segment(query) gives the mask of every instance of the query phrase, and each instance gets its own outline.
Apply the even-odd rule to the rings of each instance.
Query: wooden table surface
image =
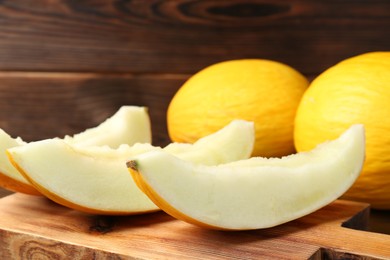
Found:
[[[369,225],[368,229],[369,231],[381,233],[390,235],[390,211],[371,210],[370,214]],[[0,198],[8,195],[13,194],[13,193],[6,190],[0,188]]]
[[[309,215],[272,228],[247,231],[230,232],[205,229],[177,220],[162,212],[131,216],[101,216],[82,213],[56,204],[42,197],[20,194],[13,194],[0,199],[0,259],[7,259],[156,259],[257,259],[262,258],[279,260],[306,259],[390,259],[390,242],[389,235],[366,231],[369,212],[369,204],[341,200],[337,200]]]

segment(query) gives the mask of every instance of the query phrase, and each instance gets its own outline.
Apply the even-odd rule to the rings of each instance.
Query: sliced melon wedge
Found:
[[[171,154],[176,155],[181,159],[205,165],[216,165],[248,158],[251,156],[254,147],[255,139],[255,130],[253,122],[242,120],[233,120],[225,127],[211,135],[203,137],[192,144],[184,143],[171,143],[163,149]]]
[[[147,108],[134,106],[123,106],[113,115],[97,126],[86,130],[73,136],[65,136],[64,140],[69,143],[87,146],[106,145],[115,148],[122,144],[132,145],[138,142],[145,143],[151,143],[151,126]],[[9,148],[27,145],[20,137],[14,139],[4,131],[0,129],[0,161],[0,186],[11,191],[24,193],[34,195],[42,195],[11,165],[5,152]]]
[[[0,186],[8,190],[13,191],[34,195],[40,195],[40,193],[20,174],[10,162],[6,154],[6,149],[14,147],[22,146],[26,144],[20,137],[14,138],[7,134],[4,130],[0,129],[0,152],[1,150],[0,157]]]
[[[364,129],[362,125],[354,125],[337,139],[323,144],[309,152],[300,153],[282,158],[267,159],[263,158],[254,158],[217,166],[211,166],[197,165],[190,162],[184,161],[161,150],[142,154],[127,163],[130,172],[138,186],[163,210],[174,217],[204,227],[228,230],[246,230],[272,227],[290,221],[308,214],[332,202],[344,193],[354,183],[360,172],[365,158],[365,146]]]
[[[108,147],[88,147],[70,144],[60,139],[51,139],[28,144],[8,150],[9,158],[15,166],[22,174],[38,191],[59,204],[81,211],[90,213],[115,215],[126,214],[136,214],[158,210],[159,208],[136,186],[128,172],[125,162],[136,155],[154,150],[163,150],[148,144],[124,145],[115,150]],[[248,158],[252,152],[255,138],[254,123],[240,120],[233,122],[219,131],[189,146],[184,150],[180,148],[176,149],[175,146],[185,146],[181,144],[172,144],[168,150],[175,151],[176,156],[193,162],[206,161],[210,164],[216,164]]]
[[[59,139],[49,139],[7,150],[13,164],[26,179],[42,194],[52,200],[62,205],[81,211],[94,214],[108,214],[117,215],[142,213],[159,210],[157,206],[146,197],[137,187],[129,175],[124,164],[125,158],[130,158],[137,154],[154,149],[159,149],[147,144],[139,144],[131,146],[122,145],[119,149],[112,149],[108,147],[77,147]]]
[[[122,106],[114,115],[107,119],[96,127],[88,129],[81,133],[70,136],[65,136],[64,140],[72,144],[76,144],[84,146],[102,146],[106,145],[112,148],[116,148],[123,144],[132,145],[136,143],[151,143],[152,139],[151,127],[149,115],[146,107],[130,106]]]

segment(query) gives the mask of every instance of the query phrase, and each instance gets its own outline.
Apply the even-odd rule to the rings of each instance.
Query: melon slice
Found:
[[[154,211],[159,209],[136,185],[129,174],[126,165],[126,161],[135,156],[153,150],[163,150],[149,144],[123,145],[116,149],[112,149],[108,147],[89,147],[74,145],[59,139],[51,139],[32,143],[7,150],[11,161],[27,180],[40,192],[54,201],[65,206],[88,213],[113,215],[136,214]],[[170,151],[180,158],[196,163],[200,161],[206,161],[210,164],[216,164],[248,158],[253,150],[255,136],[253,123],[239,120],[232,122],[224,128],[209,136],[205,137],[192,145],[173,144],[166,150]]]
[[[102,146],[106,145],[112,148],[116,148],[123,144],[132,145],[136,143],[151,143],[152,139],[151,127],[149,115],[146,107],[128,106],[122,106],[115,114],[96,127],[88,129],[81,133],[70,136],[65,136],[64,140],[70,143],[85,146]]]
[[[127,144],[131,145],[138,142],[147,143],[151,143],[151,129],[149,116],[146,107],[128,106],[122,106],[116,113],[96,127],[88,129],[80,133],[73,136],[65,136],[64,140],[69,143],[87,146],[106,145],[115,148],[122,144]],[[5,151],[10,148],[27,145],[20,137],[13,138],[0,128],[0,152],[0,186],[8,190],[34,195],[40,195],[40,193],[12,166],[7,157]]]
[[[134,180],[141,190],[164,211],[176,218],[204,227],[227,230],[246,230],[272,227],[295,219],[311,213],[335,200],[351,187],[361,171],[365,155],[365,146],[364,129],[362,125],[354,125],[337,139],[322,144],[309,152],[304,152],[280,158],[273,158],[269,159],[258,157],[216,166],[197,165],[180,159],[160,150],[142,154],[127,163],[130,172]]]
[[[255,140],[255,128],[253,122],[242,120],[233,120],[226,126],[213,134],[201,138],[192,144],[184,143],[172,143],[166,146],[164,150],[185,160],[205,165],[216,165],[248,158],[250,157],[254,148]]]
[[[6,150],[9,148],[22,146],[26,144],[20,137],[14,138],[7,134],[4,130],[0,129],[0,152],[1,150],[0,157],[0,186],[6,189],[11,191],[24,193],[34,195],[40,195],[40,193],[21,175],[9,161],[6,154]]]

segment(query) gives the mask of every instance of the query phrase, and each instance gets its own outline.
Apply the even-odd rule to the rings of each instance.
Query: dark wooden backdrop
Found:
[[[12,0],[1,0],[0,8],[0,127],[14,136],[18,135],[29,141],[75,133],[99,123],[114,112],[122,105],[144,105],[149,107],[153,125],[155,145],[168,143],[166,131],[165,114],[170,98],[189,76],[204,67],[223,60],[243,58],[262,58],[276,60],[291,65],[311,79],[330,66],[347,57],[366,52],[390,49],[390,0],[332,0],[326,1],[292,0],[228,0],[224,1],[180,0],[163,1],[159,0],[38,0],[34,1]]]

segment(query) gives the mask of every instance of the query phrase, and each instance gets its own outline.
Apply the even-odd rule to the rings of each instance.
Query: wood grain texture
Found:
[[[274,228],[241,232],[230,232],[206,230],[175,219],[161,212],[145,215],[122,217],[107,217],[84,214],[58,205],[44,198],[17,194],[0,199],[0,259],[7,259],[200,259],[366,259],[388,259],[390,255],[390,240],[388,235],[379,234],[342,227],[342,223],[347,226],[360,229],[366,224],[368,209],[366,204],[343,201],[337,201],[310,215]]]
[[[169,143],[166,127],[166,110],[170,100],[176,91],[187,78],[187,75],[149,75],[115,74],[73,73],[9,73],[0,73],[0,127],[12,136],[19,136],[28,141],[57,137],[62,137],[67,134],[74,134],[99,124],[114,113],[123,105],[147,106],[151,118],[153,138],[153,144],[162,145]]]
[[[2,0],[0,4],[0,70],[17,71],[65,71],[155,73],[193,73],[206,66],[222,60],[241,58],[265,58],[284,62],[296,68],[306,75],[316,75],[337,62],[348,57],[369,51],[388,50],[390,43],[390,2],[386,0],[360,1],[262,0],[231,0],[223,1],[189,0],[152,1],[134,0],[107,0],[79,1],[41,0],[32,2],[20,0]]]
[[[2,188],[0,188],[0,198],[1,198],[8,195],[12,194],[12,192],[4,189]]]

